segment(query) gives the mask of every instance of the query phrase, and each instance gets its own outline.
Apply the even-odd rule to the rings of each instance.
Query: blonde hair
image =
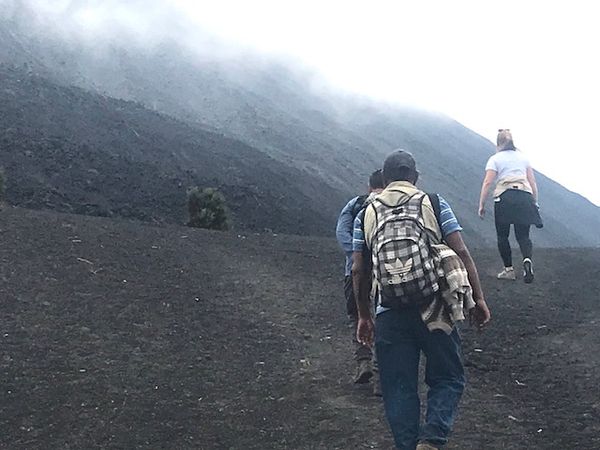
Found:
[[[499,151],[512,150],[516,150],[513,140],[512,135],[509,129],[499,129],[497,137],[497,150]]]

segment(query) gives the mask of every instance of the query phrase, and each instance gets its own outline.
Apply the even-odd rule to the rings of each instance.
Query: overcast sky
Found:
[[[600,8],[594,0],[555,1],[551,0],[451,0],[388,1],[318,0],[171,0],[23,0],[35,6],[41,17],[50,17],[58,11],[88,30],[99,32],[114,24],[134,30],[132,36],[149,42],[159,40],[167,29],[180,28],[177,35],[189,45],[207,45],[203,34],[194,34],[195,29],[207,31],[233,44],[275,56],[296,60],[318,71],[334,86],[387,101],[408,104],[445,113],[494,142],[497,128],[511,128],[517,146],[529,156],[535,168],[600,205],[600,183],[596,180],[600,150],[596,135],[600,113],[600,67],[598,53]],[[1,5],[17,4],[21,0],[0,0]]]

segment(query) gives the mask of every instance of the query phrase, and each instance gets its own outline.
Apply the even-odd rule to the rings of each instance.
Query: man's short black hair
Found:
[[[374,190],[375,189],[383,189],[385,188],[385,184],[383,174],[381,169],[378,169],[372,173],[369,178],[369,187]]]

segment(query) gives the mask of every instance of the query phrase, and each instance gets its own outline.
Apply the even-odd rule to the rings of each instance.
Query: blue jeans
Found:
[[[389,310],[378,315],[376,320],[375,341],[385,411],[397,448],[404,450],[414,450],[418,441],[423,440],[439,446],[446,445],[465,383],[460,337],[456,329],[449,335],[440,330],[430,332],[422,321],[419,311],[415,308],[398,310]],[[427,409],[425,422],[420,428],[420,403],[418,395],[418,371],[421,350],[426,355],[426,372],[425,381],[429,388],[427,399]]]

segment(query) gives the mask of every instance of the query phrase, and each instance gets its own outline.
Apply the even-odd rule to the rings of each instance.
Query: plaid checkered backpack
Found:
[[[427,194],[418,192],[399,205],[387,205],[377,198],[372,203],[376,217],[376,226],[372,246],[373,273],[379,287],[381,306],[392,308],[426,304],[430,302],[439,290],[439,259],[431,247],[432,241],[423,219],[422,208],[423,202]]]

